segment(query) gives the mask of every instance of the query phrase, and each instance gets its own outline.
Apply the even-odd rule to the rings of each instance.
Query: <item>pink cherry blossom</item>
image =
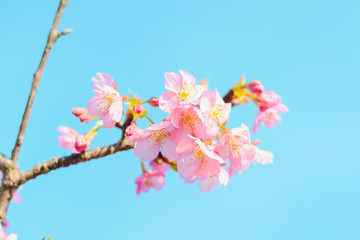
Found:
[[[135,142],[134,151],[134,155],[140,158],[140,160],[145,161],[153,160],[157,157],[160,150],[161,149],[162,154],[169,159],[174,160],[177,158],[176,153],[176,144],[172,137],[170,133],[175,127],[168,121],[164,121],[158,124],[151,124],[148,128],[143,130],[139,130],[132,135],[129,140]]]
[[[80,136],[74,129],[69,128],[67,127],[61,126],[57,128],[58,131],[62,133],[58,138],[58,141],[61,147],[67,148],[71,150],[72,153],[79,153],[79,152],[75,147],[75,142],[77,137]]]
[[[17,240],[17,235],[13,233],[9,235],[6,234],[2,225],[1,223],[0,226],[0,240]]]
[[[206,131],[207,135],[211,138],[215,137],[219,131],[219,127],[225,123],[228,119],[231,109],[231,103],[225,103],[216,88],[213,92],[209,90],[205,90],[202,95],[200,101],[200,109],[203,114],[204,118],[204,122],[207,127]]]
[[[140,114],[143,110],[144,112],[144,106],[141,104],[135,104],[133,107],[133,111],[138,114]]]
[[[256,133],[258,129],[260,124],[262,124],[266,127],[274,127],[275,125],[275,123],[279,123],[281,122],[281,118],[279,114],[281,112],[287,112],[289,111],[287,107],[284,105],[280,103],[276,106],[271,108],[269,108],[263,111],[260,110],[260,111],[255,118],[255,122],[253,128],[253,132]]]
[[[92,78],[93,84],[93,89],[96,96],[90,99],[87,106],[88,112],[92,115],[97,116],[103,119],[104,124],[104,128],[112,128],[116,123],[120,121],[123,113],[123,109],[122,104],[123,100],[117,91],[116,84],[112,77],[106,74],[102,73],[97,73],[96,78]]]
[[[199,103],[199,99],[204,89],[205,88],[199,85],[195,85],[195,78],[187,72],[180,70],[180,76],[176,73],[170,72],[172,73],[165,73],[165,87],[167,90],[161,96],[159,102],[159,106],[163,111],[168,112],[179,104],[190,104],[196,105]]]
[[[260,81],[256,80],[252,80],[249,84],[249,88],[252,93],[259,94],[263,93],[264,89],[264,88]]]
[[[125,132],[126,136],[130,137],[131,136],[136,132],[140,130],[137,126],[135,122],[133,122],[127,127]]]
[[[159,107],[159,98],[157,97],[152,97],[146,102],[150,103],[148,104],[154,107]]]
[[[87,110],[87,109],[80,107],[74,107],[72,110],[73,115],[77,117],[79,117],[84,114],[89,112]]]
[[[222,185],[224,185],[224,189],[225,188],[229,180],[229,173],[222,167],[220,167],[220,171],[218,174],[209,176],[207,179],[201,180],[198,183],[198,185],[202,193],[208,192],[213,190],[213,189]]]
[[[81,135],[77,137],[75,141],[75,149],[79,152],[85,151],[88,147],[91,141],[92,140],[89,140],[85,135]]]
[[[206,136],[206,127],[203,121],[203,115],[200,110],[192,105],[180,105],[173,109],[172,109],[169,115],[169,118],[177,130],[172,133],[176,141],[179,142],[183,139],[189,135],[195,136],[196,138],[205,139],[210,138]]]
[[[256,153],[255,154],[254,161],[259,163],[263,165],[271,163],[273,163],[273,154],[270,152],[259,149],[257,146],[257,145],[261,142],[257,139],[253,141],[252,145],[254,145]]]
[[[149,171],[145,173],[144,173],[135,180],[135,184],[137,185],[136,192],[137,196],[138,195],[142,192],[147,192],[152,188],[159,190],[165,185],[165,177],[164,173],[156,171]]]
[[[177,166],[180,177],[190,182],[194,180],[194,177],[202,180],[206,179],[211,176],[216,175],[220,172],[220,167],[222,163],[225,163],[223,159],[218,155],[214,152],[210,145],[207,145],[199,139],[192,137],[189,134],[189,138],[184,139],[177,147],[176,151],[179,153],[179,157],[177,161]]]
[[[170,168],[168,164],[163,162],[159,163],[158,163],[154,160],[150,162],[150,164],[151,168],[155,171],[162,172],[166,172]]]
[[[231,175],[235,173],[239,173],[243,169],[247,169],[249,166],[255,155],[255,150],[254,146],[250,142],[250,135],[248,127],[242,124],[241,128],[235,128],[230,131],[228,130],[222,137],[218,143],[214,146],[216,152],[218,152],[221,157],[225,159],[229,158],[231,165]]]
[[[260,111],[264,111],[269,108],[275,107],[276,106],[280,103],[281,99],[281,97],[274,92],[272,91],[266,91],[268,92],[263,92],[257,99],[257,100],[259,103],[259,105]]]

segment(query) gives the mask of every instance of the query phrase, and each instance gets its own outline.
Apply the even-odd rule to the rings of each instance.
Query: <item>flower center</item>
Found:
[[[183,114],[182,118],[183,124],[184,127],[187,132],[192,133],[193,130],[196,130],[196,125],[199,124],[199,121],[195,112],[191,111],[185,113],[183,110],[182,114]]]
[[[114,101],[118,98],[120,97],[116,95],[116,94],[104,92],[103,91],[101,95],[95,95],[102,100],[99,105],[96,105],[101,109],[98,111],[104,115],[108,112],[110,107]]]
[[[158,130],[153,132],[150,136],[150,139],[154,142],[154,146],[157,146],[162,145],[166,143],[166,136],[170,135],[169,134],[169,132],[163,129],[162,130]]]

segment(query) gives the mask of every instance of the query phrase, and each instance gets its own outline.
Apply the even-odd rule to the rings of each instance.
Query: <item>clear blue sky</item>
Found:
[[[359,224],[360,206],[359,109],[358,90],[360,86],[360,27],[360,1],[264,1],[91,1],[70,1],[61,20],[60,29],[73,28],[74,32],[60,39],[53,48],[42,79],[20,157],[20,168],[24,170],[53,156],[65,155],[69,152],[58,145],[56,127],[62,124],[84,132],[91,126],[79,123],[70,113],[73,106],[84,106],[93,94],[90,78],[97,72],[104,72],[114,76],[121,94],[127,94],[129,90],[146,99],[151,96],[159,96],[164,89],[162,73],[182,69],[193,74],[198,80],[208,78],[211,89],[216,88],[224,95],[244,72],[248,80],[255,79],[261,80],[267,89],[276,91],[291,111],[282,115],[283,123],[275,129],[261,129],[252,139],[261,138],[261,148],[274,152],[275,164],[266,166],[255,166],[232,179],[227,187],[203,195],[195,184],[185,184],[174,171],[167,174],[166,185],[162,191],[153,191],[136,197],[134,180],[141,172],[139,160],[133,156],[131,151],[52,172],[26,184],[20,193],[24,203],[20,205],[12,204],[7,214],[11,225],[7,232],[16,232],[21,240],[39,240],[46,235],[53,240],[98,239],[262,239],[286,240],[291,239],[356,239],[360,236]],[[9,157],[14,143],[34,73],[40,59],[57,6],[59,1],[0,1],[1,40],[0,53],[1,84],[0,105],[2,111],[0,123],[0,151]],[[235,108],[231,112],[230,127],[240,126],[242,122],[251,127],[257,110],[252,104]],[[118,138],[119,130],[101,130],[91,147],[114,143]],[[163,117],[156,112],[154,119]]]

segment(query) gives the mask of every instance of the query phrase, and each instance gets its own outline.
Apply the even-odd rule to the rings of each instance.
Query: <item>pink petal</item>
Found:
[[[181,70],[179,70],[180,76],[181,74],[182,79],[181,79],[183,84],[182,85],[182,86],[187,85],[194,85],[196,80],[195,79],[193,76],[185,71]]]
[[[176,93],[173,92],[168,90],[169,91],[165,91],[161,96],[159,100],[159,105],[160,109],[164,111],[164,112],[168,112],[172,109],[176,107],[178,104],[179,100]]]
[[[109,128],[109,129],[115,126],[116,122],[116,121],[112,119],[111,115],[110,115],[108,111],[104,116],[103,114],[103,127],[105,128]]]
[[[113,121],[119,122],[121,119],[123,111],[122,102],[122,100],[120,96],[116,101],[113,102],[109,110],[109,113]]]
[[[112,77],[104,73],[97,73],[96,76],[96,78],[92,78],[93,83],[93,87],[94,91],[97,90],[98,90],[102,91],[103,87],[104,86],[106,85],[111,87],[115,89],[116,89],[116,84]]]
[[[165,78],[165,87],[166,89],[171,91],[177,93],[181,87],[180,81],[180,77],[177,73],[171,72],[169,72],[164,74]]]
[[[150,139],[145,139],[147,140],[140,141],[135,143],[134,150],[134,154],[135,156],[140,158],[141,161],[147,161],[154,160],[158,155],[160,148],[159,144]]]
[[[172,140],[168,137],[167,136],[164,142],[161,147],[161,151],[163,155],[171,160],[176,160],[178,157],[176,150],[177,146],[176,142]]]
[[[18,191],[15,191],[13,195],[12,200],[17,203],[22,203],[22,199],[21,199],[19,194]]]
[[[176,149],[177,153],[184,155],[185,154],[191,153],[196,145],[194,139],[188,137],[184,139],[183,139],[178,145]]]

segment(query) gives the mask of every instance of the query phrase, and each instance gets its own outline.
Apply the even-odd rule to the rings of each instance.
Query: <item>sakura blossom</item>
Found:
[[[264,90],[264,86],[262,85],[260,81],[254,80],[252,80],[249,84],[249,88],[252,93],[258,94],[262,94]]]
[[[200,110],[203,114],[205,118],[204,119],[205,125],[207,126],[206,133],[212,138],[216,136],[219,131],[220,126],[222,126],[228,119],[231,109],[231,103],[225,103],[223,99],[220,96],[220,95],[216,88],[213,92],[209,90],[205,90],[202,95],[200,101]]]
[[[208,192],[213,190],[214,188],[219,187],[222,185],[224,186],[224,189],[227,185],[229,180],[229,174],[227,170],[225,168],[221,167],[220,166],[220,171],[218,174],[209,176],[207,179],[201,180],[198,183],[198,185],[202,193]]]
[[[17,235],[13,233],[8,235],[6,234],[2,225],[1,223],[0,226],[0,240],[17,240]]]
[[[159,107],[159,98],[157,97],[152,97],[146,102],[150,104],[148,105],[155,107]]]
[[[123,99],[117,91],[117,87],[115,82],[112,77],[104,73],[97,73],[96,78],[92,78],[93,84],[93,89],[96,96],[90,99],[87,105],[87,109],[90,114],[102,118],[104,123],[104,128],[112,128],[116,123],[120,121],[123,114],[123,106],[122,108]]]
[[[163,172],[155,171],[149,171],[144,173],[135,180],[136,188],[136,193],[138,196],[142,192],[146,193],[152,188],[156,190],[161,190],[162,188],[165,184],[165,176]]]
[[[257,132],[260,125],[261,124],[262,124],[266,127],[275,127],[275,124],[281,122],[281,118],[279,114],[281,112],[287,112],[289,111],[287,107],[284,105],[280,103],[274,107],[270,108],[267,109],[259,112],[255,118],[255,122],[253,128],[253,132],[255,133]]]
[[[150,162],[150,164],[151,168],[155,171],[161,172],[165,172],[169,170],[170,168],[168,164],[163,162],[164,161],[156,161],[154,160]]]
[[[73,153],[79,153],[75,146],[76,138],[81,135],[75,130],[67,127],[61,126],[56,129],[62,134],[58,137],[58,141],[61,147],[69,149]]]
[[[204,122],[204,117],[200,110],[192,105],[179,105],[175,108],[169,113],[169,118],[174,126],[178,130],[173,131],[173,135],[176,141],[179,142],[188,135],[191,135],[198,138],[204,138],[204,139],[208,138],[206,134],[207,127]]]
[[[243,169],[247,169],[249,166],[255,155],[255,150],[254,146],[250,142],[250,133],[248,127],[243,125],[239,128],[235,128],[231,130],[226,130],[224,134],[220,140],[215,146],[215,151],[218,152],[221,157],[225,159],[229,159],[231,163],[231,167],[232,173],[239,173]]]
[[[165,185],[165,173],[171,169],[178,173],[185,183],[196,183],[202,193],[209,192],[220,186],[226,187],[233,176],[241,173],[255,163],[266,164],[273,163],[273,154],[257,147],[259,139],[251,143],[249,127],[236,120],[237,126],[229,130],[226,126],[230,118],[231,107],[253,101],[259,110],[253,128],[253,133],[257,132],[261,124],[267,127],[274,127],[281,119],[279,113],[288,111],[287,107],[282,103],[279,95],[272,91],[264,91],[264,87],[260,81],[254,80],[247,84],[243,75],[238,82],[223,99],[217,89],[213,90],[208,89],[208,83],[206,79],[196,84],[194,76],[180,69],[179,74],[172,72],[165,73],[165,90],[160,97],[153,96],[144,102],[132,93],[129,97],[119,95],[116,84],[112,77],[104,73],[97,73],[96,78],[92,78],[95,97],[91,98],[86,109],[79,107],[73,108],[72,113],[83,122],[87,122],[95,118],[103,118],[97,124],[86,133],[81,135],[73,129],[65,127],[57,127],[61,134],[58,139],[61,146],[69,149],[75,154],[86,150],[100,127],[111,128],[115,125],[123,131],[120,141],[126,140],[133,145],[133,152],[135,157],[139,158],[142,168],[142,174],[135,179],[136,193],[147,192],[152,188],[159,190]],[[158,108],[167,114],[162,121],[156,122],[151,120],[151,111],[144,108],[145,104]],[[127,100],[128,108],[125,123],[120,120],[124,113],[123,102]],[[138,122],[144,120],[150,122],[147,128],[139,128]],[[151,169],[146,170],[147,166]]]
[[[140,158],[141,161],[149,161],[154,159],[158,156],[160,149],[164,156],[172,159],[176,158],[176,144],[171,135],[171,131],[175,128],[170,121],[164,121],[158,124],[151,124],[148,128],[143,130],[139,130],[130,137],[130,141],[135,142],[134,151],[134,155]]]
[[[195,78],[187,72],[180,70],[179,72],[181,76],[176,73],[172,72],[166,73],[164,74],[165,78],[165,87],[167,90],[161,96],[159,102],[159,106],[164,112],[168,112],[175,107],[180,104],[191,104],[196,105],[199,103],[199,99],[204,89],[204,87],[195,84]]]
[[[180,173],[180,177],[188,181],[190,181],[195,178],[200,179],[206,179],[211,176],[216,175],[220,172],[220,165],[226,162],[221,158],[218,154],[214,152],[209,142],[204,142],[199,139],[189,136],[190,137],[185,139],[177,146],[176,150],[179,155],[177,162],[178,172]]]

